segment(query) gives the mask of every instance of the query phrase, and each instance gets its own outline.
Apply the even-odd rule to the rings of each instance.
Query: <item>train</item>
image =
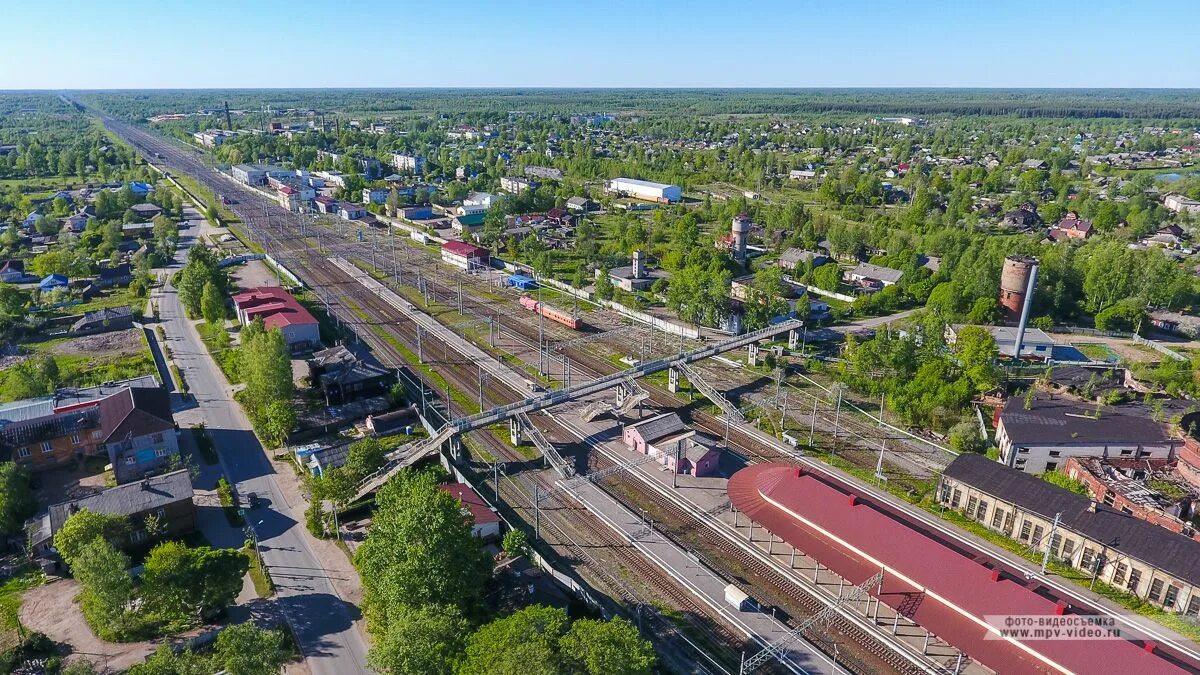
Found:
[[[580,330],[582,326],[582,322],[577,318],[565,312],[551,307],[528,296],[522,295],[519,301],[522,306],[531,311],[540,314],[546,318],[566,326],[574,330]]]

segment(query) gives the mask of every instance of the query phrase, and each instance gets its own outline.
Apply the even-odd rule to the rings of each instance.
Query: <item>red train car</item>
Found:
[[[531,311],[538,313],[551,320],[566,326],[575,330],[579,330],[583,323],[578,319],[565,312],[555,309],[528,296],[521,296],[519,301],[522,306]]]

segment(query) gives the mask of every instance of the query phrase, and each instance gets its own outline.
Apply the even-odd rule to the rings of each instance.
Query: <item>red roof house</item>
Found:
[[[466,270],[474,270],[489,267],[490,254],[488,250],[462,241],[453,240],[445,243],[441,248],[443,261]]]
[[[457,498],[463,506],[464,512],[469,511],[473,519],[473,534],[483,540],[493,539],[499,536],[501,518],[467,483],[451,483],[440,486],[442,490]]]

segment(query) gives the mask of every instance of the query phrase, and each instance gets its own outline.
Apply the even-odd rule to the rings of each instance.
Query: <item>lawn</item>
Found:
[[[235,384],[242,381],[239,371],[237,350],[231,346],[228,337],[228,333],[223,326],[214,326],[205,322],[197,325],[197,330],[204,344],[229,382]]]
[[[19,612],[21,605],[23,592],[45,582],[45,576],[39,572],[26,574],[9,580],[0,586],[0,651],[8,649],[19,643],[22,638],[23,628],[20,623]]]

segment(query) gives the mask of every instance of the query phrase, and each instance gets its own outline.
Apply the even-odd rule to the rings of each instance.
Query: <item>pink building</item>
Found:
[[[715,446],[710,445],[705,437],[697,435],[693,429],[684,432],[667,436],[650,444],[650,454],[658,457],[658,461],[669,471],[680,474],[685,474],[700,477],[715,475],[718,471],[720,452]]]
[[[630,449],[641,454],[649,454],[650,447],[655,441],[684,432],[685,426],[676,413],[664,413],[664,414],[634,423],[626,426],[623,432],[623,440]]]

